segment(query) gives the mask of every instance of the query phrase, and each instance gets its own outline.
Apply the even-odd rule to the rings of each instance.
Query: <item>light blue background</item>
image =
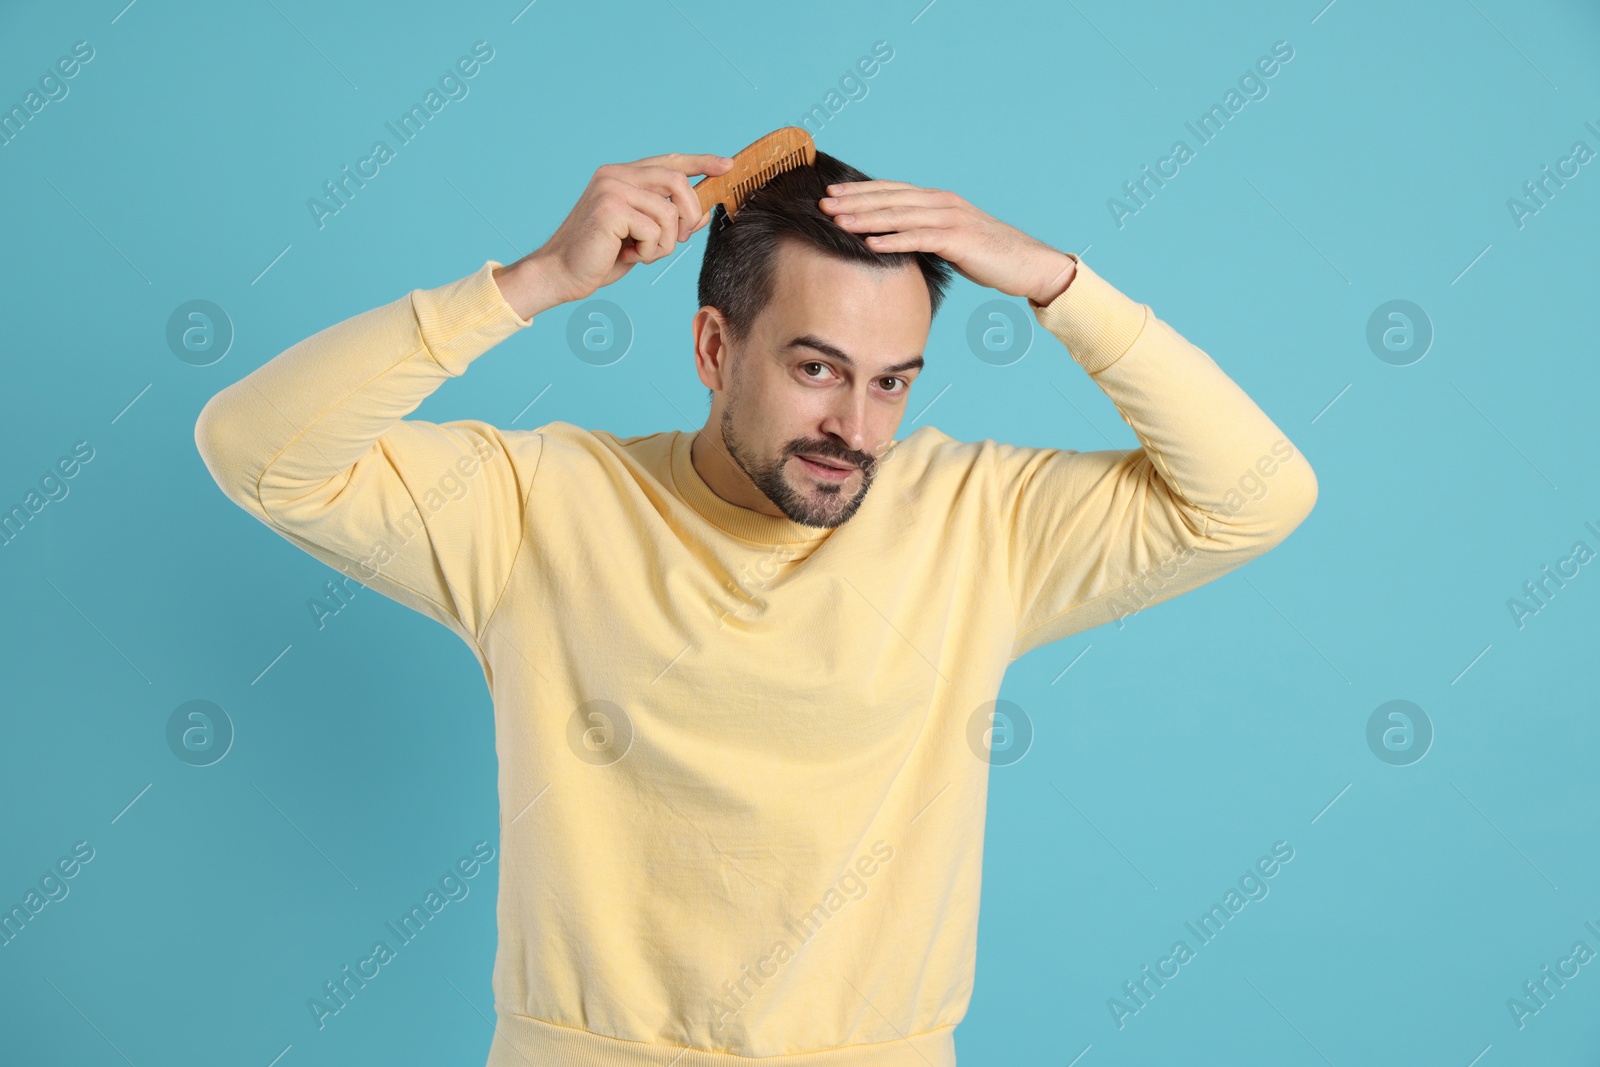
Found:
[[[6,622],[0,902],[12,904],[78,839],[97,855],[0,956],[0,1061],[38,1065],[482,1063],[490,1041],[495,862],[320,1033],[304,1003],[497,824],[491,702],[469,649],[426,618],[366,590],[319,631],[306,604],[335,573],[250,519],[218,492],[194,449],[194,421],[209,396],[307,335],[352,314],[533,250],[557,226],[597,166],[670,151],[730,152],[805,113],[880,39],[895,55],[816,135],[818,146],[876,176],[947,189],[1086,262],[1214,357],[1312,460],[1321,498],[1307,522],[1269,556],[1175,601],[1036,651],[1013,666],[1003,691],[1035,724],[1033,750],[993,772],[976,993],[956,1039],[962,1064],[1592,1064],[1600,1057],[1600,963],[1590,964],[1520,1030],[1505,1003],[1600,922],[1596,792],[1599,568],[1590,564],[1520,630],[1506,602],[1600,523],[1594,321],[1600,163],[1591,163],[1520,229],[1505,202],[1600,125],[1600,15],[1586,2],[1028,3],[741,4],[700,0],[327,5],[287,0],[218,5],[98,2],[0,8],[0,103],[8,108],[80,39],[96,56],[0,155],[6,314],[0,502],[8,510],[80,439],[96,456],[0,555]],[[624,435],[700,425],[707,409],[687,343],[703,231],[680,260],[641,266],[601,295],[625,307],[637,335],[626,359],[596,368],[566,348],[567,308],[552,310],[427,401],[414,417],[528,428],[556,418]],[[981,362],[965,345],[967,316],[995,294],[959,279],[936,323],[902,435],[928,422],[955,437],[1090,450],[1136,444],[1109,402],[1048,334],[1007,368]],[[1270,888],[1120,1030],[1106,1004],[1278,840],[1296,849]],[[496,55],[413,143],[319,230],[305,204],[479,39]],[[1118,229],[1105,202],[1159,157],[1278,40],[1295,56],[1156,197]],[[221,704],[238,729],[232,752],[207,769],[181,764],[163,737],[172,709],[197,697]],[[179,361],[163,336],[173,308],[201,297],[223,306],[238,332],[228,356],[206,368]],[[1403,368],[1378,360],[1365,341],[1368,315],[1391,298],[1417,302],[1437,332],[1426,358]],[[1368,715],[1395,697],[1424,707],[1437,735],[1420,763],[1391,767],[1366,746]]]

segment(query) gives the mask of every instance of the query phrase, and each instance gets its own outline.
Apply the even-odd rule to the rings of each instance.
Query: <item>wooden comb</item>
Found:
[[[787,126],[764,135],[732,156],[734,163],[728,173],[704,178],[693,186],[703,213],[709,214],[716,203],[722,203],[730,218],[735,215],[750,194],[775,175],[805,165],[814,164],[816,151],[812,137],[803,127]]]

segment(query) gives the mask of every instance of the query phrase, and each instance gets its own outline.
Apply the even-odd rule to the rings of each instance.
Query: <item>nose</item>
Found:
[[[866,427],[866,407],[867,399],[864,394],[851,393],[838,398],[819,428],[825,434],[843,441],[846,447],[858,453],[863,450]]]

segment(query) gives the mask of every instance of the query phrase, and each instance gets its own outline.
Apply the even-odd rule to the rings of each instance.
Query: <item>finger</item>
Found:
[[[640,215],[649,220],[649,224],[639,229],[630,228],[629,235],[636,240],[640,257],[643,261],[652,262],[670,254],[676,242],[679,223],[678,209],[670,201],[653,191],[635,186],[624,186],[624,192],[631,207]]]
[[[611,234],[621,242],[618,260],[630,264],[641,262],[659,238],[660,222],[632,200],[634,196],[649,197],[628,187],[618,195],[623,197],[625,204],[621,209],[613,208],[604,216],[611,229]]]
[[[871,234],[864,238],[871,250],[877,252],[907,252],[922,251],[944,256],[951,231],[946,229],[918,228],[887,234]]]
[[[866,208],[852,214],[841,214],[834,217],[834,223],[853,232],[867,234],[891,230],[902,231],[919,228],[928,229],[940,228],[949,229],[958,221],[951,208],[921,205],[896,205],[888,207]]]
[[[823,211],[835,214],[842,213],[860,213],[866,209],[895,205],[928,206],[951,206],[946,194],[939,190],[931,190],[913,186],[904,188],[845,192],[821,199],[818,204]]]
[[[636,160],[628,166],[659,166],[668,167],[686,175],[711,175],[723,173],[732,166],[732,158],[713,154],[699,154],[669,153]]]
[[[638,167],[636,176],[638,186],[670,199],[676,209],[679,220],[675,228],[678,242],[685,241],[689,235],[697,229],[703,213],[698,198],[684,173],[667,167],[651,165]]]
[[[837,183],[827,186],[827,192],[831,195],[835,195],[840,192],[854,192],[895,189],[914,189],[919,187],[905,182],[886,180],[868,180],[866,181]]]

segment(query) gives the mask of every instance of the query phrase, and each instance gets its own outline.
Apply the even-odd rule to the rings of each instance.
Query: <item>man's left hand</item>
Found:
[[[1068,287],[1076,270],[1076,260],[981,211],[953,192],[923,188],[899,181],[871,180],[830,185],[819,206],[844,228],[856,233],[879,235],[865,237],[868,247],[881,252],[927,252],[939,255],[968,280],[1013,296],[1024,297],[1046,306]]]

